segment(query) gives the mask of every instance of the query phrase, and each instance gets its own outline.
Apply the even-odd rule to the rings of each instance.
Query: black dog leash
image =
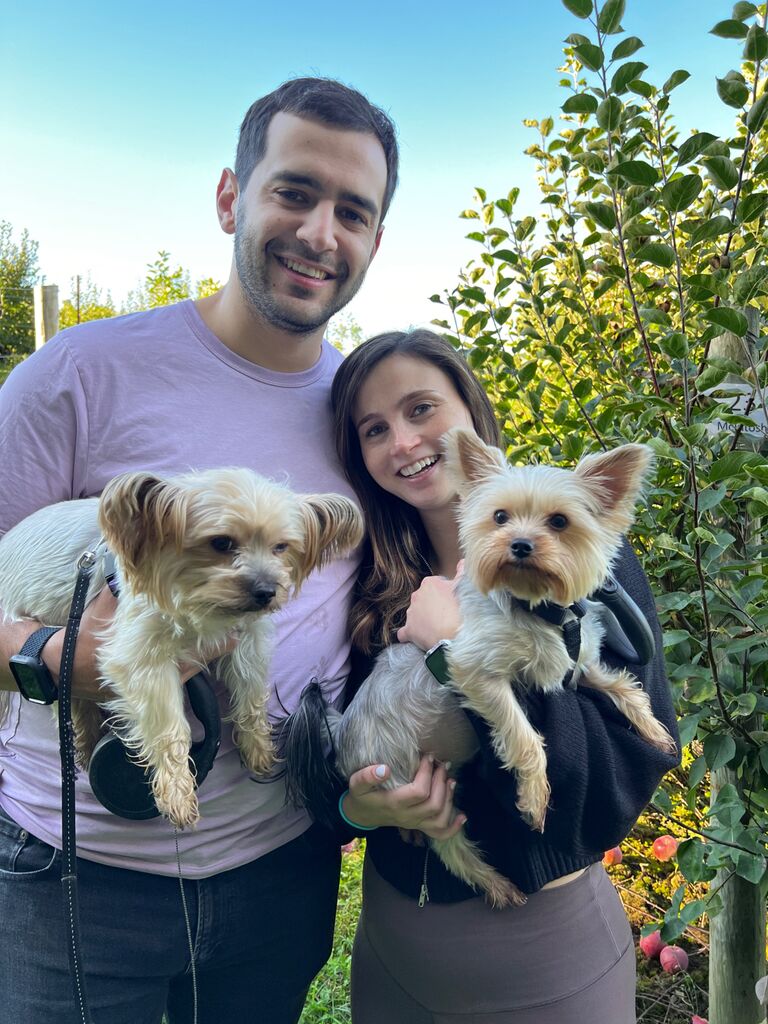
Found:
[[[92,1024],[87,999],[81,954],[77,889],[75,790],[76,769],[75,764],[74,733],[71,716],[71,683],[76,642],[89,584],[96,558],[93,552],[85,551],[78,561],[78,574],[65,632],[59,679],[58,710],[62,780],[62,872],[61,876],[68,941],[68,952],[75,999],[82,1024]]]

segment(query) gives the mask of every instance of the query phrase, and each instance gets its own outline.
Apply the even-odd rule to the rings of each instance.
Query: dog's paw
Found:
[[[499,875],[497,878],[491,881],[485,890],[484,896],[486,903],[494,909],[505,909],[511,906],[521,906],[527,904],[527,896],[510,881]]]
[[[257,736],[253,734],[240,734],[237,739],[237,743],[243,763],[250,772],[259,775],[264,775],[270,772],[275,763],[275,753],[271,738],[267,736]]]
[[[530,776],[518,778],[518,798],[516,806],[531,828],[536,831],[543,832],[550,793],[550,788],[545,776]]]

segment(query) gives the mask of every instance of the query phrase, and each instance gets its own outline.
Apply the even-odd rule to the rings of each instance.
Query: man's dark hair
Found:
[[[398,151],[395,126],[386,113],[372,104],[359,92],[331,79],[317,78],[298,78],[287,81],[269,94],[254,102],[247,112],[241,125],[236,157],[235,172],[241,190],[245,188],[255,166],[263,157],[266,151],[268,126],[276,113],[283,112],[341,129],[373,134],[380,142],[384,151],[387,167],[387,182],[383,200],[380,222],[384,219],[397,184],[398,176]]]

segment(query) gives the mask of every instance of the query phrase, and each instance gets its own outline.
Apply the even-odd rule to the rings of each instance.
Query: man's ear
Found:
[[[235,230],[236,211],[239,194],[239,184],[234,172],[229,168],[223,168],[216,192],[216,204],[218,217],[221,228],[226,234],[234,234]]]

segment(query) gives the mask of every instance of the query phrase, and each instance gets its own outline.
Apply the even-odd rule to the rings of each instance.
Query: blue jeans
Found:
[[[321,830],[313,827],[304,835],[250,864],[201,881],[183,882],[196,954],[198,1024],[294,1024],[300,1016],[308,986],[331,952],[340,862],[338,846]],[[178,879],[124,870],[78,859],[78,879],[82,952],[89,1004],[94,1024],[159,1024],[165,1011],[171,1024],[192,1024],[193,996],[188,944]],[[0,1024],[79,1024],[69,971],[60,876],[60,853],[23,830],[0,809]]]

